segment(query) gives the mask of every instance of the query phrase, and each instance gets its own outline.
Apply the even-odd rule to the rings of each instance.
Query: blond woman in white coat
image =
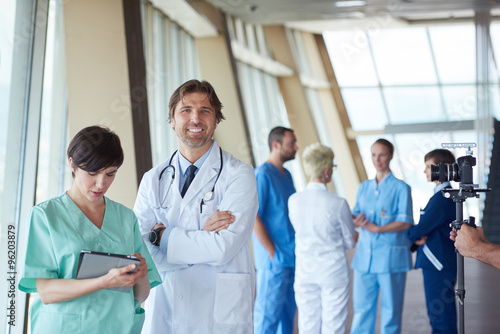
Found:
[[[303,153],[304,169],[310,180],[305,190],[291,196],[288,203],[290,219],[295,230],[296,244],[295,252],[296,256],[295,295],[299,315],[298,324],[300,334],[315,333],[344,333],[346,320],[350,286],[349,269],[344,249],[349,249],[355,246],[355,232],[351,212],[347,203],[344,199],[327,190],[326,184],[331,181],[333,168],[334,152],[329,148],[318,143],[308,146]]]

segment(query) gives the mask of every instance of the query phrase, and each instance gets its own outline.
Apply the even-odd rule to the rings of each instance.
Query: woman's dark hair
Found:
[[[376,144],[380,144],[384,146],[388,149],[391,156],[393,156],[394,152],[394,147],[392,143],[385,139],[381,138],[379,139],[377,139],[372,146]]]
[[[120,167],[124,161],[124,156],[119,137],[113,132],[107,128],[96,126],[90,126],[79,131],[71,141],[68,147],[67,152],[68,158],[72,158],[72,165],[88,172],[95,172],[113,166]]]
[[[425,155],[424,160],[425,163],[428,160],[433,159],[435,164],[443,163],[452,164],[455,162],[455,158],[453,154],[453,153],[446,149],[436,149],[432,151],[431,151]]]

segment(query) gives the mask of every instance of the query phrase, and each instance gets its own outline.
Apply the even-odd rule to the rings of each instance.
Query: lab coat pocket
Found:
[[[203,228],[206,222],[215,212],[218,208],[218,203],[214,200],[210,200],[212,201],[202,203],[201,205],[201,202],[197,204],[198,206],[198,210],[200,210],[201,209],[199,225],[199,229]]]
[[[32,329],[33,334],[43,333],[60,334],[70,333],[73,334],[81,334],[81,315],[77,314],[54,313],[50,312],[45,312],[41,311],[39,315],[36,323]]]
[[[253,299],[252,294],[252,283],[251,274],[218,273],[217,278],[215,295],[214,316],[215,323],[232,325],[241,324],[251,324],[252,322]]]

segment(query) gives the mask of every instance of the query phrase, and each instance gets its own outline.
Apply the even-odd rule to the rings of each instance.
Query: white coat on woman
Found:
[[[201,167],[183,198],[179,191],[179,175],[176,176],[162,206],[167,208],[158,208],[162,202],[171,179],[170,169],[163,174],[161,188],[161,198],[159,198],[158,185],[160,173],[168,164],[170,159],[160,164],[145,174],[142,180],[134,209],[139,221],[142,235],[146,240],[155,224],[161,223],[167,226],[174,226],[168,238],[168,249],[161,249],[147,241],[146,243],[163,281],[161,285],[152,290],[146,304],[146,320],[142,333],[184,333],[188,334],[205,333],[253,333],[253,304],[255,289],[255,271],[249,245],[258,206],[256,181],[252,167],[239,161],[230,154],[223,150],[223,168],[217,183],[216,179],[220,168],[220,154],[219,145],[214,141],[207,159]],[[217,209],[230,212],[235,216],[235,220],[228,228],[217,233],[201,230],[208,218],[214,214]],[[200,214],[200,205],[203,198],[213,188],[215,181],[214,199],[204,203]],[[172,158],[172,165],[179,171],[178,152]]]
[[[301,334],[308,333],[344,333],[347,311],[350,280],[348,264],[345,253],[345,249],[353,248],[355,244],[353,237],[355,233],[350,208],[344,199],[329,191],[324,183],[318,182],[310,182],[305,190],[291,196],[288,202],[290,219],[295,231],[296,246],[295,250],[296,260],[295,283],[295,296],[299,312],[299,330]]]

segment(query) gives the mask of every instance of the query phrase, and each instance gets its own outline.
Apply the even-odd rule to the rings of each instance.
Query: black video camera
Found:
[[[465,190],[474,189],[473,178],[473,171],[472,167],[476,165],[476,158],[472,156],[472,148],[477,146],[475,143],[464,143],[456,144],[450,143],[452,144],[442,144],[442,146],[447,148],[466,147],[468,148],[465,156],[459,157],[453,164],[441,163],[437,166],[433,165],[431,167],[431,180],[442,182],[453,181],[460,182],[460,188]]]

